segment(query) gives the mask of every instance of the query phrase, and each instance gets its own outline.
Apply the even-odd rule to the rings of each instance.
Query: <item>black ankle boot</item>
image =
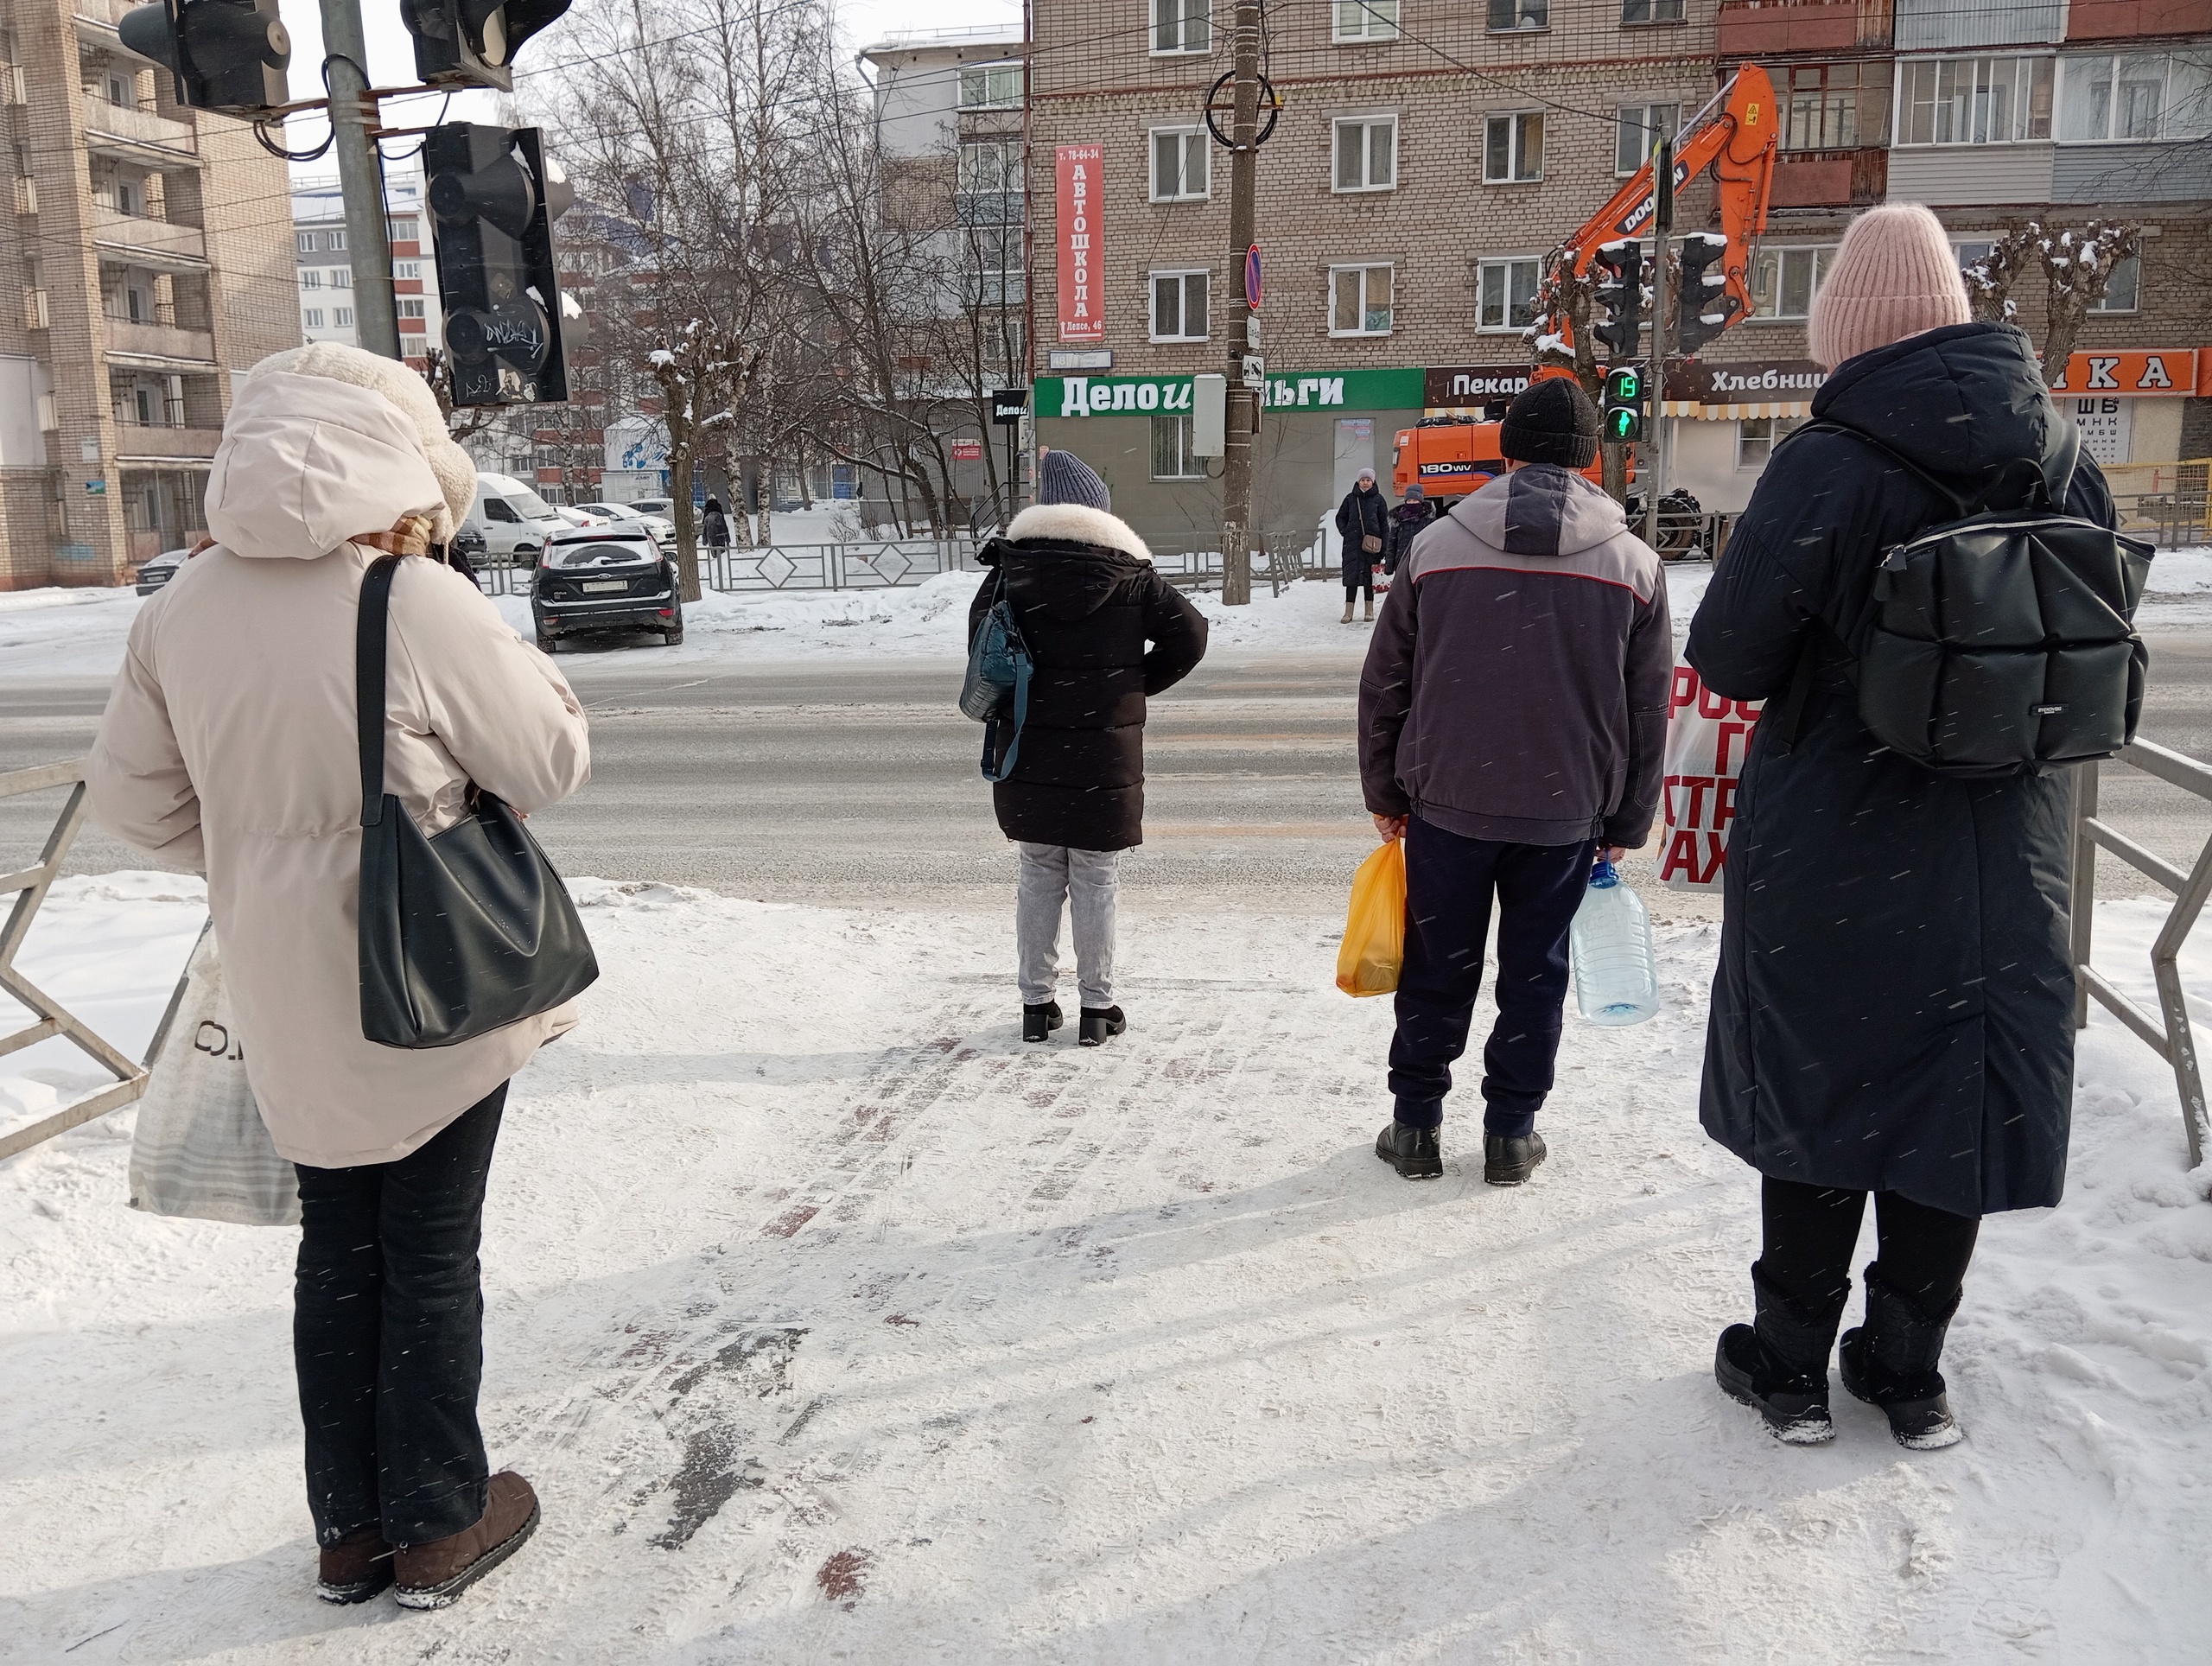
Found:
[[[1541,1135],[1533,1132],[1522,1136],[1505,1136],[1485,1131],[1484,1141],[1484,1180],[1487,1184],[1502,1186],[1518,1186],[1527,1181],[1535,1167],[1544,1161],[1548,1152]]]
[[[1023,1008],[1023,1039],[1025,1042],[1035,1043],[1047,1041],[1051,1033],[1064,1026],[1063,1014],[1055,1001],[1038,1005],[1025,1005]]]
[[[1838,1350],[1840,1377],[1853,1397],[1884,1408],[1897,1443],[1911,1450],[1937,1450],[1956,1443],[1964,1437],[1948,1406],[1946,1384],[1938,1367],[1948,1326],[1960,1303],[1955,1294],[1937,1316],[1931,1316],[1882,1277],[1878,1262],[1866,1269],[1866,1324],[1845,1333]]]
[[[1393,1164],[1402,1179],[1415,1180],[1440,1178],[1443,1173],[1438,1128],[1416,1128],[1395,1120],[1378,1134],[1375,1149],[1377,1158]]]
[[[1123,1033],[1127,1027],[1125,1017],[1121,1008],[1116,1005],[1103,1008],[1083,1008],[1080,1013],[1079,1027],[1079,1045],[1085,1046],[1097,1046],[1111,1037]]]
[[[1796,1301],[1770,1280],[1759,1264],[1753,1264],[1756,1323],[1728,1326],[1719,1339],[1713,1368],[1717,1384],[1733,1399],[1759,1409],[1774,1437],[1788,1444],[1821,1444],[1834,1439],[1827,1365],[1848,1292],[1848,1283],[1817,1308]]]

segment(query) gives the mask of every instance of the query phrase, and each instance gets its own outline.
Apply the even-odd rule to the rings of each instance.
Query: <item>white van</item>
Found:
[[[569,525],[530,486],[512,476],[481,472],[477,475],[477,494],[462,530],[483,538],[482,558],[496,565],[533,563],[549,533],[567,530]]]

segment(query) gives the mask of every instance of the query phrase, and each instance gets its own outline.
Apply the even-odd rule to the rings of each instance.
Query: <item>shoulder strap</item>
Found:
[[[385,556],[372,564],[363,582],[357,622],[356,663],[357,729],[363,798],[361,825],[372,826],[379,823],[385,795],[385,715],[386,698],[388,609],[390,593],[400,556]]]

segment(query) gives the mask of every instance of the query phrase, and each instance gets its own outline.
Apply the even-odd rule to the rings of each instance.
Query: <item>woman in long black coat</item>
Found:
[[[1111,511],[1105,482],[1071,453],[1052,449],[1039,460],[1036,501],[978,555],[993,573],[980,588],[969,611],[969,636],[1002,594],[1008,599],[1035,665],[1012,771],[993,788],[997,822],[1020,853],[1016,922],[1025,1040],[1045,1042],[1063,1021],[1056,999],[1058,942],[1064,903],[1071,917],[1081,1001],[1080,1040],[1095,1046],[1126,1027],[1112,989],[1119,853],[1142,843],[1143,738],[1147,699],[1181,680],[1203,658],[1208,631],[1203,614],[1154,569],[1143,541]]]
[[[2068,942],[2069,772],[1980,779],[1936,775],[1883,748],[1862,722],[1842,646],[1866,608],[1877,566],[1889,548],[1960,512],[1885,453],[1850,435],[1812,430],[1776,451],[1692,624],[1688,654],[1707,687],[1732,699],[1768,701],[1737,791],[1702,1093],[1704,1128],[1764,1174],[1762,1260],[1752,1269],[1758,1320],[1724,1334],[1715,1368],[1724,1389],[1759,1407],[1783,1440],[1829,1439],[1827,1371],[1866,1193],[1877,1198],[1880,1259],[1866,1272],[1867,1325],[1842,1341],[1845,1387],[1885,1407],[1899,1441],[1920,1448],[1958,1440],[1937,1364],[1982,1214],[2056,1204],[2063,1186],[2071,1091],[2073,980]],[[1948,239],[1924,209],[1883,208],[1853,226],[1815,306],[1815,355],[1828,342],[1835,370],[1812,402],[1813,418],[1869,434],[1961,494],[1998,508],[2028,503],[2040,486],[2073,514],[2113,525],[2103,478],[2045,391],[2029,340],[2011,326],[1967,322],[1897,333],[1847,258],[1867,222],[1930,267],[1923,288],[1958,283]],[[1801,655],[1815,666],[1791,742],[1785,713]]]
[[[1344,623],[1352,623],[1354,599],[1364,594],[1366,620],[1374,619],[1373,571],[1389,549],[1391,526],[1389,505],[1377,488],[1373,467],[1362,468],[1353,488],[1341,502],[1334,522],[1341,537],[1341,573],[1345,590]],[[1364,546],[1369,537],[1376,541],[1371,551]]]

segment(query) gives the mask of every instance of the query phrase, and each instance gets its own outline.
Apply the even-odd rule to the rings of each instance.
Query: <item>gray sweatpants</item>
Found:
[[[1019,988],[1024,1005],[1042,1005],[1054,999],[1058,971],[1058,943],[1064,901],[1070,905],[1081,1007],[1103,1009],[1113,1005],[1113,976],[1119,851],[1095,851],[1020,842],[1016,920]]]

